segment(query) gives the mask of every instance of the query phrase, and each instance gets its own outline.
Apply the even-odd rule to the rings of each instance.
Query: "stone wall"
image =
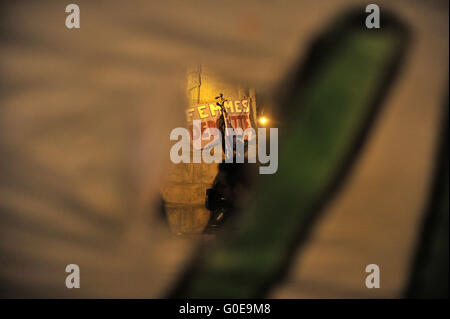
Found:
[[[177,234],[194,234],[201,233],[207,224],[209,219],[210,213],[205,207],[206,190],[211,187],[218,170],[218,164],[192,163],[184,163],[176,164],[170,163],[166,182],[162,189],[162,193],[165,204],[166,211],[169,224],[172,231]],[[225,98],[230,99],[241,99],[249,96],[255,92],[240,85],[234,85],[227,83],[201,66],[196,66],[189,69],[186,76],[187,88],[187,100],[190,106],[210,102],[214,102],[216,97],[219,93],[223,93]]]

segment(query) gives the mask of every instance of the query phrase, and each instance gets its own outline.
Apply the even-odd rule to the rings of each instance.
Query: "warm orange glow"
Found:
[[[265,125],[268,121],[269,120],[265,117],[263,117],[259,118],[259,120],[260,124]]]

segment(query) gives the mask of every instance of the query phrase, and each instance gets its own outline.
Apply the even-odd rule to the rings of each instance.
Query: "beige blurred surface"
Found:
[[[20,1],[3,4],[1,16],[0,81],[2,88],[0,118],[0,279],[4,284],[1,297],[160,297],[178,276],[196,243],[172,237],[152,206],[159,192],[160,181],[168,155],[170,129],[182,125],[185,106],[185,72],[188,65],[201,63],[231,82],[259,88],[269,96],[284,76],[305,52],[310,40],[334,17],[342,13],[347,3],[364,3],[360,1],[205,1],[78,1],[81,11],[81,29],[71,31],[64,26],[66,3],[45,0],[37,2]],[[305,256],[305,270],[290,277],[291,286],[280,287],[275,296],[292,297],[350,296],[363,294],[355,276],[365,276],[351,260],[365,263],[368,256],[379,261],[383,269],[390,269],[382,280],[393,278],[380,296],[396,296],[403,281],[401,273],[406,268],[429,169],[427,162],[431,151],[440,100],[446,79],[448,50],[448,15],[423,2],[395,1],[392,5],[398,8],[406,2],[412,6],[400,12],[415,26],[417,38],[408,61],[409,66],[385,110],[368,147],[348,187],[330,209],[329,217]],[[65,266],[71,262],[81,266],[81,289],[68,291],[65,286]],[[381,246],[374,243],[375,238],[366,232],[341,233],[341,223],[360,218],[361,231],[369,227],[374,234],[384,233]],[[335,246],[346,247],[345,239],[362,246],[349,246],[351,250],[326,254],[331,259],[323,260],[321,251],[335,251]],[[345,285],[332,280],[325,265],[334,265]],[[404,157],[417,156],[417,167],[404,166]],[[366,203],[373,200],[381,205],[372,215]],[[399,174],[398,184],[388,183],[390,188],[382,187],[394,174]],[[376,199],[363,196],[370,190]],[[415,135],[416,146],[411,144],[410,135]]]
[[[379,119],[370,135],[368,142],[351,175],[348,182],[338,195],[326,208],[306,247],[298,254],[286,280],[275,288],[270,297],[279,298],[401,298],[409,276],[418,233],[429,190],[438,139],[439,128],[443,118],[447,114],[442,107],[447,96],[448,66],[448,13],[424,3],[417,6],[395,6],[394,10],[411,26],[413,37],[405,65],[397,82],[392,88]],[[365,269],[368,264],[377,264],[380,269],[380,289],[367,289],[365,285],[366,274]]]

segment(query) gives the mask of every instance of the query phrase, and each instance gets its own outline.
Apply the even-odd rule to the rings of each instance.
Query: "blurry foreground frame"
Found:
[[[217,245],[198,254],[182,279],[169,295],[173,297],[206,298],[256,298],[266,296],[270,288],[282,279],[290,264],[295,250],[302,246],[317,220],[324,205],[344,182],[362,146],[387,92],[398,72],[410,38],[408,28],[391,15],[384,13],[382,20],[383,28],[369,32],[364,23],[365,16],[355,12],[351,12],[329,27],[330,32],[326,32],[313,45],[309,55],[295,76],[290,87],[282,96],[282,111],[287,124],[280,141],[279,169],[276,175],[261,177],[255,200]]]

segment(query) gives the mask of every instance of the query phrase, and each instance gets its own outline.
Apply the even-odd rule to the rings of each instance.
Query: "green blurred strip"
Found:
[[[326,192],[348,158],[357,140],[361,135],[368,117],[392,66],[394,59],[398,54],[404,39],[393,29],[371,31],[360,27],[349,26],[340,29],[339,40],[322,49],[325,56],[310,75],[306,85],[301,92],[295,92],[288,107],[290,113],[284,115],[289,124],[280,139],[279,168],[276,174],[269,176],[261,176],[260,188],[257,192],[258,196],[252,206],[241,215],[232,233],[204,257],[178,291],[175,297],[208,298],[247,298],[258,297],[261,291],[282,268],[290,248],[294,244],[301,228],[316,211],[312,209]]]
[[[406,297],[411,298],[449,298],[449,168],[448,137],[448,122],[446,122],[447,128],[444,132],[443,137],[444,137],[440,152],[441,152],[437,169],[429,206],[426,212],[423,228],[414,265],[409,284],[406,293]],[[447,110],[448,112],[448,103],[446,105]]]

